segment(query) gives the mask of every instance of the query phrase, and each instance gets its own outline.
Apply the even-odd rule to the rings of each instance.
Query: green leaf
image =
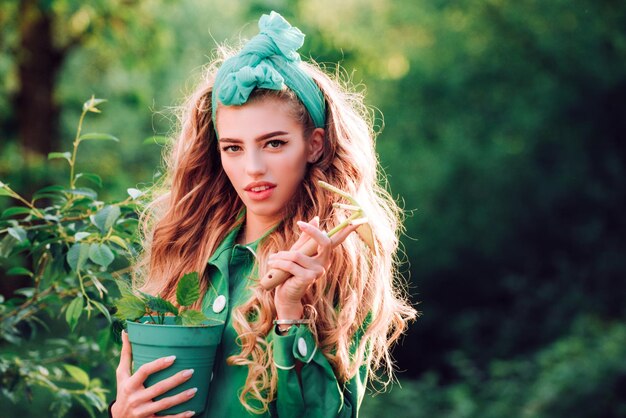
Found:
[[[65,316],[66,320],[70,327],[73,332],[83,311],[84,302],[82,297],[76,297],[69,305],[66,311],[66,315]]]
[[[26,275],[32,277],[33,273],[27,269],[23,267],[13,267],[6,272],[7,275]]]
[[[60,221],[60,217],[56,215],[46,214],[44,215],[44,219],[49,221],[57,223]]]
[[[96,200],[97,197],[97,192],[94,190],[90,188],[84,187],[80,187],[82,188],[66,189],[65,188],[65,192],[72,194],[82,196],[86,196]]]
[[[13,196],[13,194],[6,189],[0,187],[0,196]]]
[[[139,290],[136,291],[146,300],[148,300],[150,299],[155,297],[147,293],[143,292]]]
[[[104,133],[88,133],[90,134],[86,134],[79,137],[79,140],[83,141],[84,140],[110,140],[114,141],[119,142],[118,138],[112,135]]]
[[[69,208],[76,209],[90,208],[94,201],[94,199],[87,197],[83,197],[72,201],[71,203],[71,207]]]
[[[121,214],[121,209],[117,206],[108,205],[110,206],[106,206],[94,215],[90,216],[90,218],[93,224],[98,227],[103,234],[106,234]]]
[[[32,287],[26,287],[17,290],[13,293],[22,295],[27,298],[32,298],[35,292],[35,289]]]
[[[26,207],[10,207],[2,212],[1,218],[6,218],[19,214],[29,214],[31,213],[31,209]]]
[[[19,227],[8,227],[7,232],[19,242],[23,242],[27,240],[27,234],[25,230],[23,228]]]
[[[71,163],[71,153],[69,152],[52,152],[48,154],[48,160],[57,159],[63,159],[67,160],[68,163]]]
[[[180,320],[180,325],[187,326],[192,326],[199,325],[210,319],[201,312],[194,310],[186,310],[181,312],[179,316]]]
[[[119,290],[122,297],[128,296],[132,296],[136,297],[132,290],[131,285],[124,280],[120,279],[115,282]]]
[[[95,305],[98,310],[104,315],[109,323],[112,323],[112,319],[109,311],[102,303],[92,300],[92,302],[91,303]]]
[[[80,231],[82,232],[77,232],[74,236],[75,241],[77,242],[82,240],[87,237],[91,235],[91,233]]]
[[[165,136],[152,136],[147,138],[143,141],[143,144],[152,144],[165,145],[169,143],[171,139]]]
[[[129,250],[128,244],[120,237],[115,235],[111,235],[108,239],[110,241],[114,243],[127,250]]]
[[[96,174],[92,173],[80,173],[76,174],[75,179],[78,180],[79,178],[83,178],[92,182],[102,188],[102,181],[101,177]]]
[[[88,375],[85,371],[78,367],[68,364],[64,364],[63,366],[73,379],[84,386],[85,388],[89,387],[90,380]]]
[[[62,200],[67,200],[64,194],[65,188],[61,186],[56,185],[52,186],[48,186],[41,189],[35,192],[32,199],[33,202],[40,199],[45,198],[57,199]]]
[[[74,271],[80,271],[89,257],[89,253],[90,247],[88,244],[80,243],[74,243],[70,248],[67,254],[67,259],[66,257],[68,263]]]
[[[35,193],[55,193],[64,191],[66,189],[62,186],[58,185],[54,185],[50,186],[47,186],[40,189]]]
[[[196,302],[200,296],[200,288],[198,276],[198,272],[190,272],[192,273],[185,274],[179,281],[176,292],[177,301],[180,306],[189,306]]]
[[[135,188],[129,188],[128,187],[127,192],[133,199],[136,199],[145,193],[140,190]]]
[[[149,310],[162,314],[165,313],[171,313],[178,316],[178,309],[170,302],[160,297],[151,296],[147,302],[147,306]]]
[[[94,263],[99,265],[105,268],[114,260],[114,255],[110,248],[105,244],[100,244],[92,243],[89,248],[89,257]]]
[[[100,393],[96,393],[92,391],[87,391],[84,395],[89,401],[91,405],[92,405],[101,412],[103,412],[107,410],[107,404],[104,395]]]
[[[0,242],[0,259],[9,257],[12,253],[17,243],[17,242],[14,237],[8,234],[4,236]]]
[[[146,311],[146,305],[143,300],[136,296],[127,294],[123,297],[119,299],[115,305],[117,308],[115,315],[118,318],[122,320],[128,320],[133,321],[145,315]]]

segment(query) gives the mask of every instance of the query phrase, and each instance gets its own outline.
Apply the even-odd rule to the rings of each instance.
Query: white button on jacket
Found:
[[[212,307],[214,313],[218,313],[222,312],[226,304],[226,299],[224,295],[219,295],[215,300]]]
[[[305,339],[301,337],[298,340],[297,344],[299,353],[304,357],[306,356],[308,351]]]

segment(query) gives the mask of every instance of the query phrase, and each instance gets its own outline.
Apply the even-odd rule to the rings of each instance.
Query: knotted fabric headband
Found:
[[[240,52],[223,63],[217,73],[212,93],[212,118],[215,125],[218,102],[223,105],[244,105],[255,88],[281,90],[286,86],[293,91],[306,108],[316,127],[325,127],[325,107],[324,96],[317,85],[301,66],[302,62],[297,51],[303,44],[305,35],[297,28],[292,26],[279,14],[273,11],[268,15],[264,14],[259,21],[260,33],[246,43]]]

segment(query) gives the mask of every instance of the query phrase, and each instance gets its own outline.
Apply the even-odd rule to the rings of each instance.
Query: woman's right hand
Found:
[[[175,356],[164,357],[142,365],[135,373],[131,375],[131,366],[132,358],[131,347],[126,331],[122,331],[122,348],[119,365],[116,371],[117,389],[116,399],[111,409],[112,418],[156,418],[155,413],[187,401],[195,395],[197,388],[190,389],[179,394],[154,401],[152,399],[185,382],[192,376],[194,370],[184,370],[147,388],[143,384],[148,376],[172,365],[175,360]],[[171,418],[184,418],[194,416],[194,411],[188,411],[177,414],[164,416]]]

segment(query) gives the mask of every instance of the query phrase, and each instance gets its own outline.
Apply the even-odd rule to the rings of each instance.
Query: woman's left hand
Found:
[[[319,229],[319,219],[316,215],[308,224],[299,220],[298,225],[302,231],[301,235],[289,251],[281,251],[269,256],[268,267],[281,269],[293,275],[276,288],[274,300],[279,319],[295,319],[302,317],[302,298],[308,289],[316,280],[324,275],[330,266],[332,250],[343,242],[348,235],[356,229],[359,225],[349,225],[330,238],[324,232]],[[314,239],[318,243],[317,254],[311,257],[297,251],[310,239]]]

